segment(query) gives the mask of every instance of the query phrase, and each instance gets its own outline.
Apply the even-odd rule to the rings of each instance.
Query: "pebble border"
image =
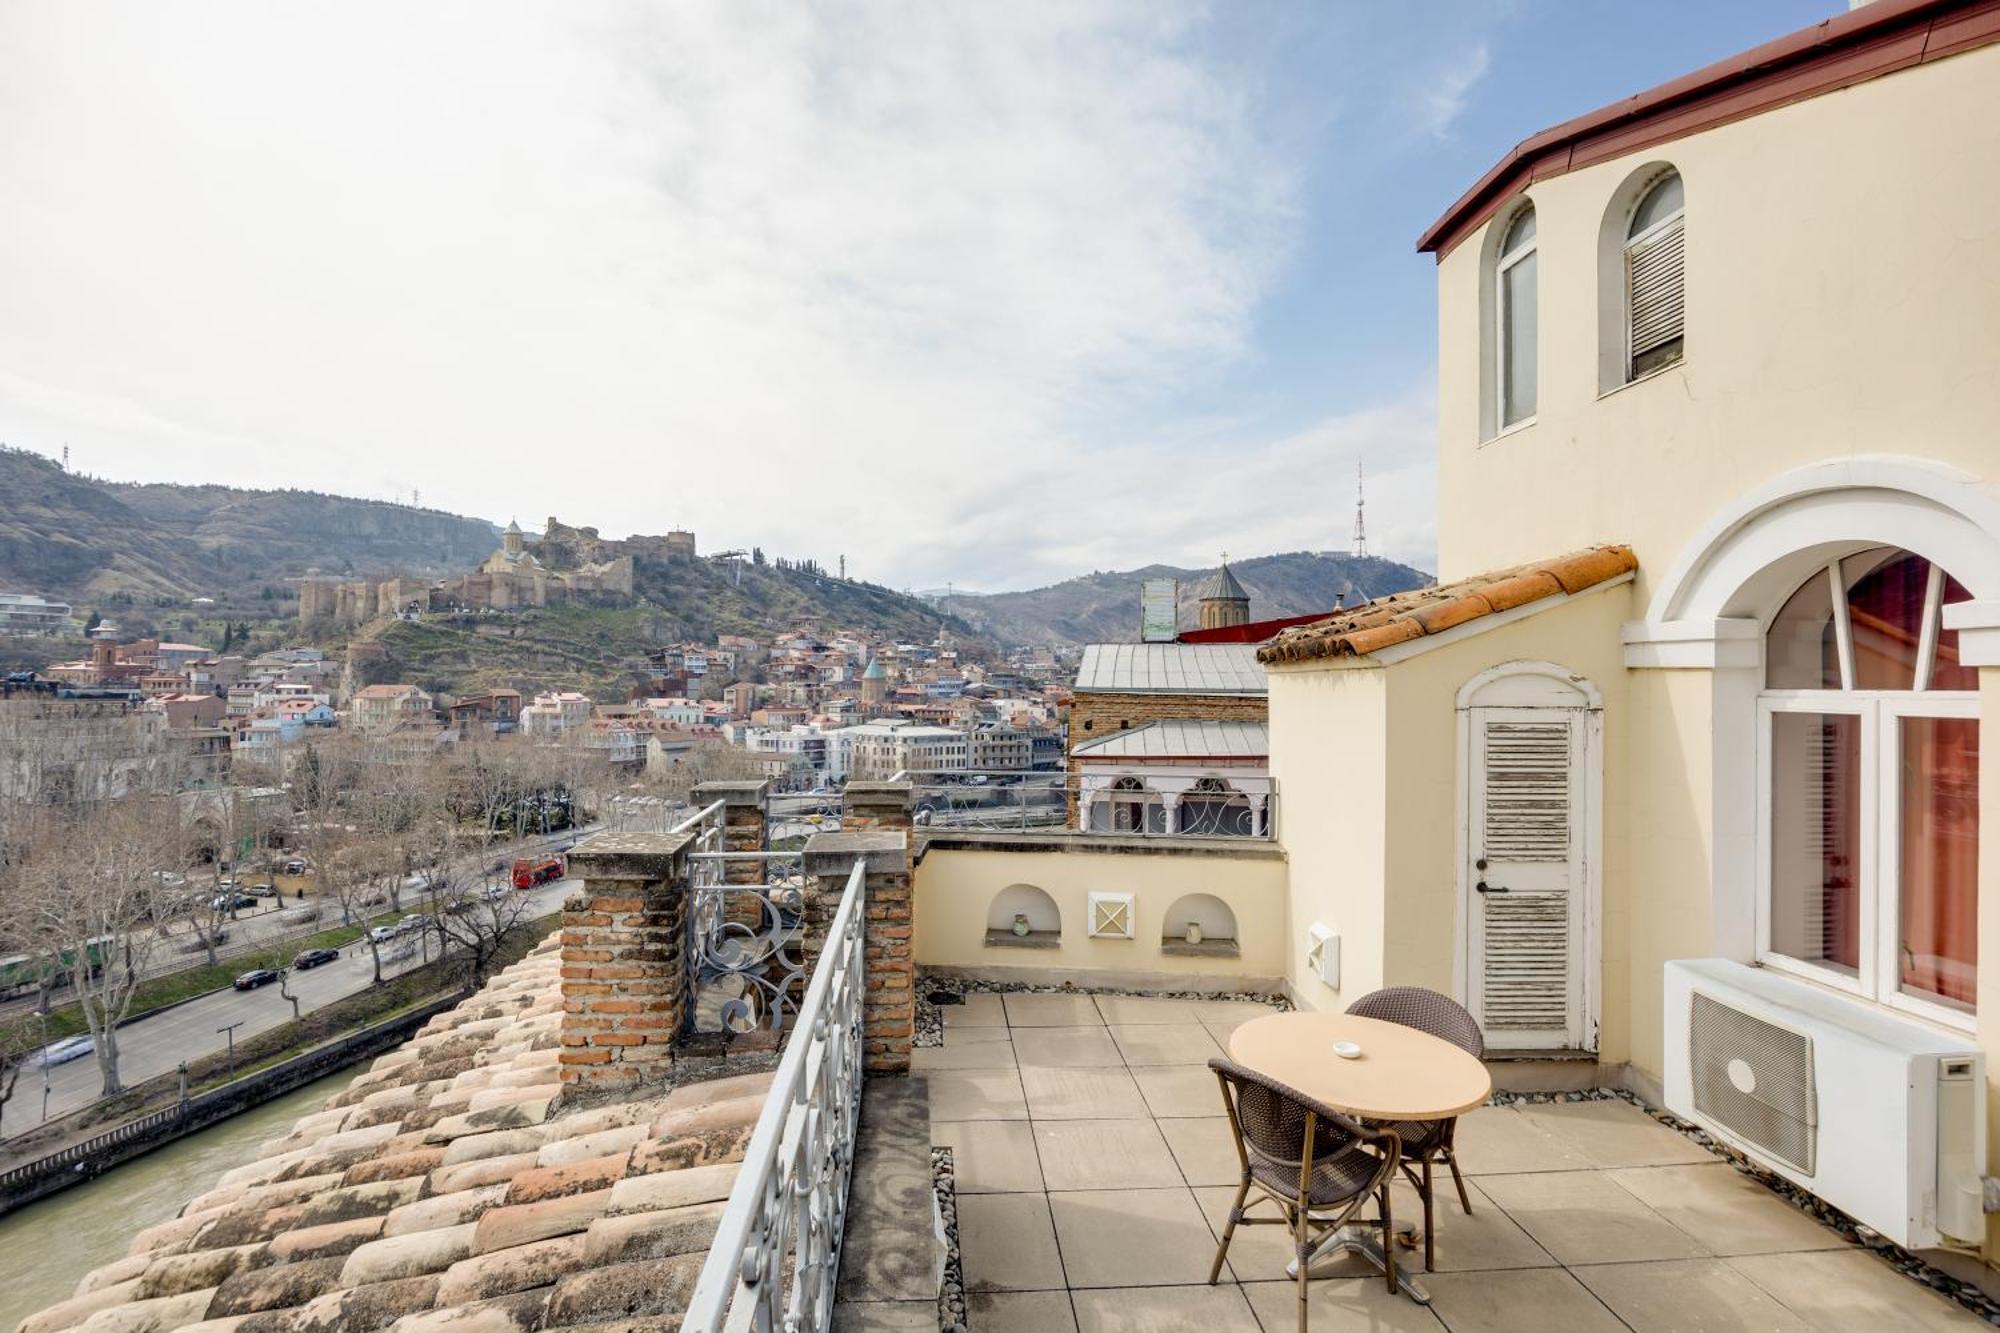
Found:
[[[1293,1007],[1289,999],[1281,995],[1264,993],[1169,990],[1136,990],[1124,987],[1081,987],[1070,983],[1048,984],[981,980],[950,976],[935,976],[919,972],[917,983],[914,1046],[935,1047],[943,1044],[943,1027],[940,1006],[931,999],[932,993],[944,993],[961,997],[977,993],[1015,993],[1134,996],[1183,1000],[1247,999],[1267,1004],[1280,1011],[1290,1011]]]
[[[949,1147],[933,1146],[931,1150],[933,1181],[937,1205],[944,1229],[946,1248],[943,1276],[938,1299],[938,1320],[941,1333],[966,1333],[968,1313],[960,1253],[953,1150]]]
[[[1624,1101],[1643,1111],[1656,1122],[1676,1132],[1732,1165],[1736,1170],[1838,1234],[1849,1243],[1870,1250],[1909,1280],[1928,1286],[1991,1325],[2000,1326],[2000,1302],[1975,1284],[1954,1278],[1773,1171],[1750,1160],[1745,1154],[1700,1127],[1663,1109],[1651,1107],[1623,1088],[1562,1092],[1495,1092],[1489,1099],[1490,1105],[1505,1106],[1594,1101]]]

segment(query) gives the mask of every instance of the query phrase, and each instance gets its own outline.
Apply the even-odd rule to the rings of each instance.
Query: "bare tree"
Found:
[[[28,846],[26,871],[32,876],[29,931],[43,951],[65,961],[74,995],[91,1036],[104,1097],[123,1091],[119,1071],[118,1026],[128,1014],[151,954],[162,936],[152,925],[166,898],[157,873],[174,862],[180,838],[179,809],[171,795],[136,790],[116,799],[50,809],[41,834]]]

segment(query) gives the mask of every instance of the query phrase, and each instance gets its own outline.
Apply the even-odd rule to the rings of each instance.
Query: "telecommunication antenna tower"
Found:
[[[1368,554],[1365,526],[1365,501],[1363,464],[1357,460],[1357,493],[1351,555],[1356,558],[1366,558]]]

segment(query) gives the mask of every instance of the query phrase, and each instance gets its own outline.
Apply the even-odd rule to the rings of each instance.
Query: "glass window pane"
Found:
[[[1849,558],[1842,562],[1853,639],[1856,689],[1907,690],[1914,688],[1914,672],[1922,626],[1930,565],[1922,556],[1881,547]]]
[[[1504,270],[1501,277],[1503,358],[1505,368],[1502,425],[1510,425],[1534,415],[1536,394],[1537,307],[1536,298],[1536,255],[1532,252]]]
[[[1901,739],[1899,875],[1899,979],[1902,990],[1970,1011],[1974,1006],[1977,957],[1978,772],[1978,719],[1906,717],[1900,719]]]
[[[1771,860],[1771,948],[1789,957],[1829,965],[1852,975],[1857,972],[1860,952],[1860,789],[1860,718],[1843,714],[1777,713],[1772,715]]]
[[[1510,254],[1522,245],[1534,239],[1536,232],[1535,213],[1531,207],[1522,211],[1510,225],[1502,243],[1501,252],[1503,256]]]
[[[1940,629],[1934,666],[1929,688],[1935,690],[1976,690],[1978,686],[1978,668],[1961,665],[1959,658],[1959,634],[1956,629]],[[1947,606],[1970,599],[1969,591],[1947,572],[1944,582],[1941,604]]]
[[[1837,642],[1833,623],[1831,581],[1823,569],[1805,581],[1786,603],[1767,633],[1767,687],[1774,689],[1841,689]]]
[[[1628,238],[1635,237],[1681,210],[1684,205],[1684,191],[1682,181],[1676,172],[1664,178],[1648,192],[1635,210],[1628,232]]]

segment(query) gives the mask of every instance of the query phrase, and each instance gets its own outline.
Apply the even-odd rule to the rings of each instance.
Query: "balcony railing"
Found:
[[[932,832],[1080,832],[1142,836],[1267,839],[1273,835],[1277,800],[1267,777],[1246,775],[1234,779],[1035,772],[985,772],[942,774],[903,773],[896,780],[911,782],[913,823]]]
[[[863,1081],[862,1043],[865,985],[865,889],[863,864],[857,862],[850,874],[746,1154],[681,1325],[682,1332],[824,1333],[831,1322]]]

